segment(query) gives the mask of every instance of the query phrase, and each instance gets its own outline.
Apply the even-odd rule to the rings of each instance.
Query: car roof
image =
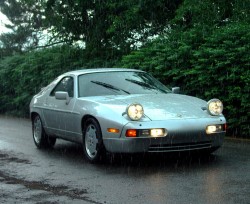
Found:
[[[84,74],[92,73],[109,72],[117,72],[130,71],[143,72],[143,71],[135,69],[121,68],[84,68],[86,69],[77,70],[68,72],[63,74],[64,75],[76,75],[76,76]]]

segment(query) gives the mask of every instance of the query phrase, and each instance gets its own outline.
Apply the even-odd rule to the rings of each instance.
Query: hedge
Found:
[[[100,67],[112,67],[116,60],[108,60],[104,58],[94,58],[90,56],[81,49],[70,46],[60,46],[31,52],[21,55],[16,55],[0,60],[0,88],[1,92],[0,99],[0,113],[5,113],[25,117],[29,116],[29,104],[31,99],[40,89],[48,84],[59,75],[67,71],[85,68]]]

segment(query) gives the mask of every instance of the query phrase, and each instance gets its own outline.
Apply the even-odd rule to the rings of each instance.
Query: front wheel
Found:
[[[32,120],[32,128],[33,138],[35,145],[39,148],[49,148],[54,146],[56,141],[56,138],[49,137],[45,132],[43,127],[42,122],[39,115],[36,115]]]
[[[98,162],[104,158],[106,154],[105,148],[103,144],[102,138],[102,134],[101,129],[98,123],[95,119],[91,118],[90,118],[88,119],[87,119],[84,125],[83,134],[83,148],[85,156],[90,162],[94,163]]]

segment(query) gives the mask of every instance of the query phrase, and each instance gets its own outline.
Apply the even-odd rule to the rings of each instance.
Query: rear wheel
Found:
[[[37,115],[33,117],[32,122],[32,126],[33,138],[35,145],[39,148],[49,148],[54,146],[56,141],[56,138],[49,137],[45,132],[43,127],[42,122],[39,115]]]
[[[90,162],[94,163],[98,162],[103,159],[106,155],[105,147],[104,147],[102,139],[102,134],[101,129],[98,122],[94,119],[92,118],[88,118],[90,119],[87,119],[84,125],[83,132],[83,148],[85,156]]]

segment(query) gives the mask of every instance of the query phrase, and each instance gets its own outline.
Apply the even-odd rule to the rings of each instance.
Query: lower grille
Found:
[[[198,143],[185,143],[175,144],[155,145],[151,145],[148,150],[148,152],[167,152],[184,151],[193,150],[206,149],[211,148],[211,142],[200,142]]]

